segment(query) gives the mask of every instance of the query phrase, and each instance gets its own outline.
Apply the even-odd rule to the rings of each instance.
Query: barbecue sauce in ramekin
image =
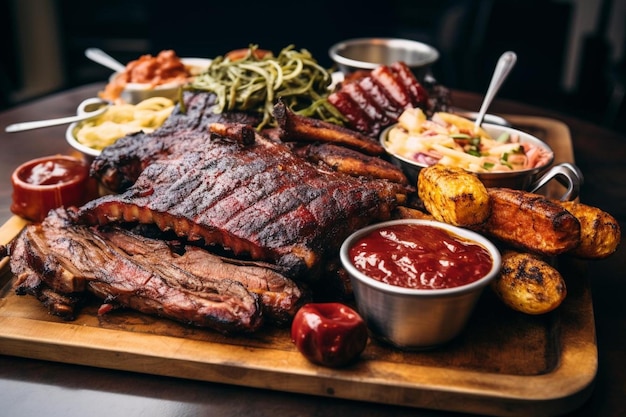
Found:
[[[377,229],[359,239],[348,251],[353,264],[357,269],[372,278],[391,285],[415,289],[431,289],[452,288],[465,285],[484,277],[492,268],[493,260],[487,250],[482,246],[459,237],[443,229],[427,225],[401,224]]]
[[[89,176],[89,166],[86,162],[70,156],[56,155],[31,160],[19,166],[13,173],[11,178],[13,189],[11,211],[15,214],[29,220],[37,222],[42,221],[51,209],[61,207],[80,206],[97,195],[97,185]]]

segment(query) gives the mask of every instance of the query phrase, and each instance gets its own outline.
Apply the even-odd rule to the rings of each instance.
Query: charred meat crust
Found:
[[[155,131],[150,133],[139,132],[122,138],[116,142],[115,146],[110,146],[102,150],[101,154],[94,160],[91,166],[91,175],[102,183],[104,187],[113,192],[122,192],[133,184],[144,169],[154,161],[174,157],[186,152],[192,152],[202,148],[211,140],[210,125],[214,123],[242,123],[254,126],[260,119],[256,116],[245,113],[233,112],[217,114],[213,111],[215,104],[215,95],[189,92],[183,93],[186,105],[184,112],[178,104],[172,113],[161,127]]]
[[[334,145],[329,143],[313,143],[302,146],[298,146],[293,149],[296,154],[308,160],[315,162],[322,162],[326,164],[336,171],[345,173],[352,176],[360,176],[373,179],[386,179],[393,182],[404,185],[408,185],[408,179],[401,169],[389,162],[378,157],[366,155],[360,152],[341,146]]]
[[[79,212],[79,221],[91,225],[122,221],[127,222],[154,223],[163,230],[173,230],[176,234],[229,248],[237,255],[274,262],[287,270],[292,277],[310,276],[318,267],[327,252],[337,250],[343,238],[357,228],[376,220],[388,219],[396,203],[400,186],[385,180],[369,180],[321,169],[297,156],[284,144],[270,141],[257,134],[254,145],[242,146],[234,141],[212,140],[200,150],[153,162],[142,173],[134,185],[123,194],[105,196],[87,203]]]
[[[197,247],[187,246],[183,254],[173,251],[164,241],[144,237],[118,227],[92,228],[73,223],[72,214],[60,209],[51,213],[42,224],[29,225],[13,244],[11,266],[17,277],[16,293],[36,295],[43,303],[45,297],[56,302],[46,303],[51,313],[70,319],[74,318],[76,301],[84,297],[84,293],[94,294],[109,305],[127,307],[197,326],[210,328],[226,333],[256,331],[265,320],[279,325],[289,322],[300,305],[308,299],[308,292],[267,265],[235,261],[231,262]]]
[[[327,142],[338,144],[357,150],[369,155],[383,155],[385,152],[381,144],[375,141],[371,138],[354,130],[316,119],[299,115],[290,110],[281,100],[274,107],[274,116],[281,131],[281,140],[286,142],[293,141],[304,141]]]
[[[204,282],[187,272],[167,264],[164,252],[157,253],[148,263],[138,257],[128,256],[123,249],[109,243],[83,227],[72,227],[65,218],[53,215],[48,217],[41,226],[29,226],[22,235],[28,248],[33,240],[39,240],[40,244],[29,255],[29,259],[45,258],[46,266],[41,278],[49,287],[62,294],[69,289],[60,277],[71,277],[70,281],[85,282],[70,293],[76,294],[82,288],[109,303],[176,320],[184,323],[205,327],[224,332],[254,331],[262,325],[262,317],[258,297],[247,292],[241,284],[222,281]]]
[[[163,254],[162,258],[169,264],[183,271],[190,273],[192,277],[199,277],[198,285],[191,285],[194,290],[203,291],[205,282],[222,281],[228,282],[234,281],[242,284],[246,290],[259,297],[263,311],[263,320],[280,325],[290,322],[299,307],[309,299],[310,295],[307,290],[282,274],[274,264],[233,259],[213,254],[201,248],[183,243],[179,245],[182,249],[175,250],[161,240],[148,239],[117,227],[94,228],[94,233],[117,247],[122,248],[124,252],[136,259],[140,257],[146,260],[147,265],[156,254]]]
[[[347,126],[369,137],[377,137],[384,128],[395,121],[404,109],[420,107],[427,113],[431,113],[431,106],[445,105],[446,104],[430,100],[428,92],[419,82],[406,64],[402,62],[397,62],[391,65],[382,65],[369,72],[360,72],[346,78],[342,84],[328,97],[328,101],[338,109],[347,120]]]
[[[17,294],[21,296],[26,295],[31,295],[38,299],[48,310],[52,314],[65,320],[70,321],[75,319],[77,309],[81,306],[85,297],[81,292],[74,292],[63,294],[54,290],[42,280],[42,272],[37,273],[29,263],[32,261],[26,239],[20,236],[13,241],[7,248],[10,249],[11,259],[10,263],[12,271],[16,278],[13,286]]]

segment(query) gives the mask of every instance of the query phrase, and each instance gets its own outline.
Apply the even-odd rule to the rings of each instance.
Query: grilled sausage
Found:
[[[560,205],[540,195],[522,191],[505,188],[489,188],[488,193],[492,208],[491,213],[486,222],[479,227],[479,231],[496,238],[517,248],[548,256],[554,256],[571,250],[579,245],[581,233],[580,223],[576,217]]]
[[[428,212],[437,220],[458,226],[475,226],[481,224],[489,217],[491,210],[489,195],[486,188],[477,176],[460,168],[436,164],[420,170],[417,183],[418,194]]]
[[[274,116],[278,125],[281,130],[281,140],[286,142],[295,141],[301,141],[330,142],[352,148],[369,155],[382,155],[386,152],[381,144],[364,134],[348,128],[310,117],[300,115],[291,110],[284,102],[278,101],[274,108]]]
[[[598,208],[573,201],[557,201],[555,202],[570,212],[579,220],[581,227],[581,235],[579,245],[572,250],[571,254],[578,257],[588,259],[602,259],[607,257],[616,251],[621,239],[621,232],[619,224],[615,218],[608,213]]]
[[[491,287],[503,303],[514,310],[524,313],[533,315],[544,314],[553,310],[559,306],[565,298],[567,293],[565,281],[558,271],[538,256],[528,253],[510,251],[503,254],[500,274],[491,282]]]
[[[423,211],[417,209],[404,206],[399,206],[393,210],[392,215],[392,219],[419,219],[434,220],[433,216]]]
[[[408,185],[408,179],[401,169],[389,162],[375,156],[367,155],[363,153],[343,146],[335,145],[328,143],[314,143],[294,148],[294,152],[306,159],[317,163],[321,161],[325,163],[337,171],[342,172],[354,176],[360,176],[371,178],[386,179],[404,185]]]

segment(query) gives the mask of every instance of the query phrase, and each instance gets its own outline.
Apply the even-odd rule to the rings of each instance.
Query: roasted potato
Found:
[[[602,259],[607,257],[616,251],[621,239],[621,230],[619,224],[615,218],[606,212],[598,208],[573,201],[557,201],[555,202],[567,210],[579,220],[581,226],[580,239],[580,243],[570,253],[575,256],[587,259]]]
[[[516,311],[532,315],[545,314],[557,308],[565,298],[567,293],[565,281],[559,272],[537,255],[509,250],[502,255],[502,265],[500,273],[491,283],[491,287],[504,304]]]
[[[458,226],[473,226],[481,224],[489,217],[491,210],[489,195],[485,187],[476,175],[459,168],[438,164],[421,169],[417,181],[418,194],[426,209],[436,220]]]

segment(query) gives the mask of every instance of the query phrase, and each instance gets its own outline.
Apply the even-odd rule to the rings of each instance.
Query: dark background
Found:
[[[20,64],[19,24],[15,17],[17,0],[2,0],[0,8],[0,85],[2,93],[0,108],[6,108],[37,96],[91,82],[104,80],[111,74],[109,70],[84,58],[84,50],[89,47],[100,47],[124,63],[146,53],[156,54],[163,49],[173,49],[182,57],[213,57],[253,43],[263,48],[277,51],[290,44],[310,50],[322,65],[331,67],[327,49],[338,41],[354,37],[377,36],[400,37],[428,42],[440,50],[441,58],[434,68],[435,78],[449,87],[478,92],[486,91],[497,57],[506,50],[514,50],[518,55],[517,64],[498,96],[551,108],[618,130],[626,131],[625,110],[622,103],[624,71],[622,65],[610,58],[614,48],[620,49],[623,57],[624,41],[611,46],[607,34],[607,26],[617,0],[600,2],[600,12],[592,32],[585,34],[575,87],[567,89],[563,88],[563,75],[567,59],[567,44],[573,25],[577,1],[537,0],[391,0],[386,2],[320,1],[216,1],[82,0],[46,0],[52,7],[52,13],[48,13],[58,29],[60,81],[31,97],[15,98],[15,91],[27,87]],[[35,5],[44,3],[36,0],[26,0]],[[34,25],[27,30],[38,31]]]

